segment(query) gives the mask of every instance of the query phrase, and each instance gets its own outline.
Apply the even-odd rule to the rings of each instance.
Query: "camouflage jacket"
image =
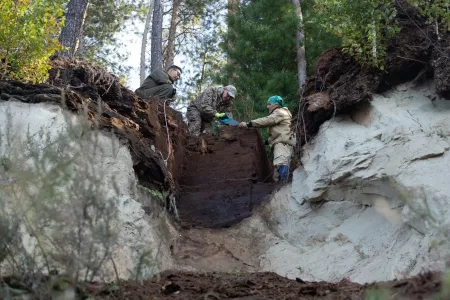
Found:
[[[207,121],[211,121],[214,117],[217,112],[222,113],[226,113],[230,116],[232,116],[231,109],[232,111],[232,100],[225,102],[222,97],[224,89],[223,87],[208,87],[196,97],[196,99],[191,102],[190,106],[196,107],[200,112],[203,120]]]
[[[252,127],[261,128],[268,128],[269,137],[268,141],[271,146],[278,143],[282,143],[291,145],[295,144],[293,133],[291,129],[291,122],[292,116],[288,108],[284,107],[275,109],[272,113],[265,117],[257,119],[251,121]]]

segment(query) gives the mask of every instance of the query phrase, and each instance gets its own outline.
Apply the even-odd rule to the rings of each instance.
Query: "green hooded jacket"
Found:
[[[138,96],[144,99],[148,99],[152,97],[157,97],[160,99],[172,99],[175,95],[176,91],[173,87],[173,82],[166,71],[161,68],[158,68],[151,73],[144,81],[142,84],[135,92]]]

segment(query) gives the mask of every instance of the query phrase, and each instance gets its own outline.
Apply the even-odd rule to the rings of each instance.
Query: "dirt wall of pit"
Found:
[[[272,181],[272,169],[259,133],[254,129],[242,129],[227,126],[222,128],[219,136],[206,135],[200,138],[190,138],[187,143],[185,160],[179,184],[178,210],[183,224],[190,226],[199,226],[216,228],[230,226],[249,216],[254,206],[259,205],[274,188]]]

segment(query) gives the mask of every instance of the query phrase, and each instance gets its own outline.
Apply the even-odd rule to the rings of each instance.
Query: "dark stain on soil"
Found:
[[[253,208],[261,203],[271,192],[276,185],[272,182],[272,170],[259,134],[255,129],[239,129],[235,127],[223,127],[219,136],[204,135],[200,138],[192,138],[187,142],[186,157],[179,183],[180,189],[178,204],[179,214],[183,224],[190,226],[200,226],[213,228],[228,227],[249,216]]]

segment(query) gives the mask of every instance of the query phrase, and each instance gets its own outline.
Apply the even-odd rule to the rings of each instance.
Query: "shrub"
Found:
[[[97,130],[92,129],[86,113],[77,119],[68,113],[64,113],[64,120],[56,120],[51,127],[43,127],[38,130],[29,127],[26,135],[21,135],[10,111],[6,123],[0,125],[0,221],[0,259],[15,274],[34,274],[42,272],[49,273],[57,269],[71,278],[89,280],[101,275],[101,268],[110,258],[112,248],[116,241],[117,235],[116,226],[118,218],[117,211],[117,192],[114,182],[104,182],[110,179],[107,168],[100,159],[107,147],[114,150],[115,145],[105,145],[105,140]]]
[[[446,31],[450,30],[450,3],[446,0],[436,0],[432,1],[418,0],[407,0],[418,9],[419,13],[427,18],[427,23],[435,23],[437,33],[439,34],[439,31]]]
[[[321,13],[325,29],[341,38],[345,50],[357,59],[361,63],[365,65],[374,66],[383,69],[388,40],[399,30],[396,19],[396,10],[391,0],[354,1],[342,0],[318,0],[316,3],[316,9]]]
[[[58,41],[58,36],[61,28],[64,22],[64,0],[1,0],[0,5],[0,79],[17,79],[32,82],[44,82],[47,77],[47,73],[50,68],[49,57],[57,51],[62,49],[61,45]]]

